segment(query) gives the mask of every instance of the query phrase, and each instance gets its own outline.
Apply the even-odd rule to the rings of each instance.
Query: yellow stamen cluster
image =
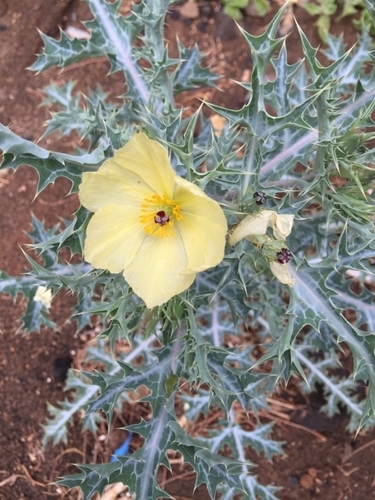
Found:
[[[155,193],[153,196],[144,199],[144,201],[141,206],[140,222],[143,224],[146,234],[163,238],[174,236],[173,226],[174,220],[178,221],[183,219],[181,212],[181,208],[175,201],[168,199],[165,195],[161,196]],[[169,218],[168,222],[162,225],[156,222],[155,218],[159,212],[163,211]]]

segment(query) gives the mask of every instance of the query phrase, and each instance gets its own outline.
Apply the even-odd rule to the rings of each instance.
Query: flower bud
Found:
[[[292,255],[289,249],[285,248],[282,248],[282,250],[276,254],[277,258],[277,262],[280,264],[284,264],[288,263],[292,256]]]
[[[275,240],[268,238],[264,243],[261,250],[265,258],[269,261],[276,261],[281,264],[286,263],[290,260],[291,256],[291,252],[285,246],[285,242],[280,240]],[[285,252],[289,252],[289,258],[283,262],[282,261]]]
[[[266,202],[267,198],[265,193],[262,191],[258,191],[253,194],[253,197],[257,205],[262,205]]]

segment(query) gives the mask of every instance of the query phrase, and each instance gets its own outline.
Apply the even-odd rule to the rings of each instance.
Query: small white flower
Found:
[[[52,300],[52,292],[44,286],[39,286],[34,297],[35,302],[36,301],[40,301],[48,310],[50,308]]]
[[[269,260],[270,268],[275,277],[281,282],[290,286],[293,286],[295,282],[290,272],[287,262],[282,263],[275,260],[271,260],[271,257],[266,253],[277,254],[277,250],[276,246],[283,242],[290,233],[293,225],[294,214],[277,214],[277,212],[270,210],[263,210],[259,212],[245,217],[237,226],[231,234],[228,241],[230,245],[234,245],[244,238],[248,239],[259,247],[263,248],[264,256]],[[275,240],[266,235],[268,227],[272,228]],[[283,250],[280,246],[279,250]]]
[[[234,245],[244,238],[266,234],[267,228],[272,227],[274,235],[277,240],[285,240],[290,233],[293,225],[294,215],[292,214],[277,214],[277,212],[270,210],[263,210],[259,212],[248,216],[243,219],[234,230],[230,236],[229,243],[232,247]]]

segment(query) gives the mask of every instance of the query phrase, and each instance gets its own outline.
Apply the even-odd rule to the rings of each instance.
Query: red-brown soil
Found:
[[[47,418],[47,401],[55,405],[64,397],[63,385],[54,379],[52,367],[56,358],[72,356],[74,366],[79,366],[85,337],[75,334],[75,324],[68,321],[72,298],[62,292],[54,302],[51,315],[57,326],[56,330],[46,330],[26,336],[15,335],[23,305],[21,297],[15,304],[9,296],[0,296],[0,500],[78,499],[80,494],[49,484],[59,476],[75,471],[71,463],[108,461],[112,449],[108,439],[101,441],[87,433],[81,434],[78,416],[75,427],[71,427],[67,444],[41,450],[42,424]],[[276,458],[272,464],[248,451],[248,457],[260,466],[256,470],[261,482],[281,486],[280,499],[363,500],[375,499],[375,431],[354,440],[345,430],[346,419],[342,414],[331,420],[318,413],[319,398],[306,399],[292,391],[284,393],[283,406],[277,406],[279,414],[268,415],[275,420],[274,437],[285,442],[285,456]],[[24,69],[35,60],[34,54],[41,50],[41,42],[35,26],[52,36],[58,34],[58,26],[77,23],[76,19],[88,16],[87,6],[74,0],[3,0],[0,4],[0,121],[25,138],[37,141],[43,130],[43,123],[48,117],[48,109],[39,107],[42,96],[40,89],[51,81],[78,80],[78,89],[85,90],[99,83],[114,96],[121,93],[123,81],[119,74],[106,78],[108,66],[104,61],[96,59],[78,64],[61,72],[53,69],[39,76]],[[13,175],[11,171],[0,175],[0,269],[12,275],[20,275],[26,270],[26,262],[20,247],[28,242],[25,231],[30,230],[31,213],[44,220],[49,227],[72,215],[79,205],[75,196],[65,196],[69,189],[69,183],[60,180],[46,190],[35,200],[36,173],[28,167],[22,167]],[[222,91],[203,89],[183,95],[183,105],[197,108],[201,99],[233,107],[241,107],[245,92],[233,82],[251,69],[251,60],[248,48],[232,21],[219,14],[208,11],[208,22],[202,24],[202,19],[187,20],[168,16],[167,38],[173,51],[177,34],[185,44],[198,43],[215,70],[225,76],[219,81]],[[175,479],[168,481],[166,488],[180,500],[209,500],[203,486],[193,493],[193,476],[185,476],[177,467]],[[297,7],[295,13],[307,35],[315,46],[319,43],[310,17]],[[57,135],[41,141],[42,146],[61,151],[69,151],[75,139],[60,141]],[[244,22],[245,29],[258,34],[268,18],[247,18]],[[349,40],[353,41],[355,36],[351,23],[333,23],[334,32],[344,31]],[[301,56],[297,36],[294,31],[290,37],[291,59],[296,60]],[[99,433],[105,434],[104,426]]]

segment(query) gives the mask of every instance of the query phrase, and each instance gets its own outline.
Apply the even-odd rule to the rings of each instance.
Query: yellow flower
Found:
[[[245,217],[235,228],[231,234],[228,241],[230,245],[234,245],[244,238],[248,239],[259,246],[264,247],[265,253],[273,252],[275,256],[275,260],[270,261],[270,268],[275,277],[281,282],[290,286],[293,286],[295,282],[293,277],[286,262],[282,263],[277,261],[277,248],[286,238],[290,234],[293,224],[294,214],[277,214],[277,212],[269,210],[263,210],[259,212]],[[272,228],[276,241],[266,235],[268,227]],[[280,246],[279,250],[282,250]]]
[[[195,279],[196,273],[217,265],[223,260],[227,226],[226,219],[218,203],[211,199],[197,186],[175,175],[169,161],[166,149],[157,142],[148,138],[144,133],[138,133],[123,147],[115,152],[114,157],[104,162],[96,173],[84,173],[79,192],[80,201],[88,210],[95,212],[88,225],[84,249],[84,257],[93,267],[106,269],[113,273],[123,272],[124,277],[137,295],[142,298],[149,308],[163,304],[175,295],[187,289]]]

